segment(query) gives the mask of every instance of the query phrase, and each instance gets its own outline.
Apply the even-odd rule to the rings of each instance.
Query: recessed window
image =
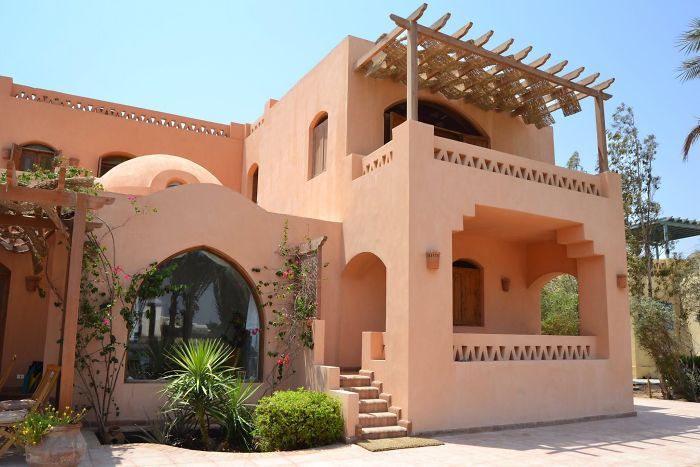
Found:
[[[181,285],[180,290],[146,302],[137,302],[134,309],[138,317],[134,329],[129,338],[127,376],[128,380],[151,380],[159,378],[170,369],[165,356],[175,344],[193,339],[223,339],[234,351],[237,360],[230,363],[242,370],[248,380],[259,380],[259,371],[261,335],[261,326],[259,310],[253,290],[239,270],[222,257],[203,249],[197,249],[180,254],[162,263],[159,268],[174,265],[174,270],[166,283]]]
[[[130,156],[120,155],[109,155],[101,157],[98,172],[98,176],[100,177],[106,174],[110,170],[120,164],[130,159]]]
[[[13,145],[12,156],[15,163],[17,170],[24,171],[31,171],[35,166],[47,170],[53,170],[57,164],[57,158],[58,152],[49,146],[38,144],[29,144],[21,146]]]
[[[453,111],[433,102],[419,101],[418,106],[418,121],[434,126],[434,134],[437,136],[484,147],[490,147],[489,138],[481,132],[470,121]],[[384,139],[385,144],[392,140],[392,129],[406,121],[407,110],[405,102],[401,102],[385,110],[384,115]]]
[[[326,167],[328,140],[328,114],[323,114],[316,122],[311,132],[311,152],[310,156],[311,162],[310,179],[325,171]]]
[[[251,171],[249,176],[249,180],[251,192],[251,200],[255,203],[257,203],[258,197],[259,170],[259,167],[255,164]]]

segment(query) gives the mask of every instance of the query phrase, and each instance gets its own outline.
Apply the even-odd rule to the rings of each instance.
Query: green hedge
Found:
[[[260,449],[264,451],[291,450],[308,448],[330,444],[339,440],[342,435],[344,423],[341,414],[341,405],[337,400],[323,393],[298,389],[298,390],[280,391],[261,399],[258,404],[255,411],[255,426],[254,435]]]

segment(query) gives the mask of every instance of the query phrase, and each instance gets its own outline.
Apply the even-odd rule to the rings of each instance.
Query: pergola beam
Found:
[[[79,199],[85,198],[87,203],[87,208],[94,210],[113,203],[115,198],[97,196],[93,196],[88,194],[64,191],[47,190],[18,186],[10,188],[10,175],[8,171],[8,184],[4,186],[0,185],[0,200],[6,201],[23,202],[70,207],[76,205]]]
[[[560,86],[592,96],[607,99],[613,97],[606,93],[592,89],[533,68],[516,61],[509,57],[500,55],[489,51],[465,41],[459,40],[438,31],[434,31],[422,25],[416,24],[417,33],[444,43],[451,46],[485,58],[495,63],[500,63],[523,72],[523,73],[539,80],[544,80]],[[400,27],[407,29],[411,21],[392,14],[390,18]]]
[[[393,42],[407,27],[397,27],[390,32],[375,44],[375,46],[366,53],[361,56],[355,63],[354,70],[358,70],[373,58],[377,54],[382,51],[385,47]],[[423,14],[427,8],[427,3],[424,3],[416,9],[412,14],[407,17],[407,21],[417,21]]]

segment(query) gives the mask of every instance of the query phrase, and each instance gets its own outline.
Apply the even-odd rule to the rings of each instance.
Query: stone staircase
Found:
[[[359,374],[340,374],[340,381],[341,389],[359,394],[359,423],[356,430],[356,436],[361,439],[376,439],[400,437],[410,435],[411,423],[401,419],[401,409],[391,405],[391,395],[383,392],[383,386],[382,382],[374,380],[374,372],[365,370],[359,370]]]

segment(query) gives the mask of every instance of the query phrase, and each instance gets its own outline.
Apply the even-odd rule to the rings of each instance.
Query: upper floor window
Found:
[[[130,159],[130,157],[125,155],[106,155],[101,158],[99,163],[98,176],[100,177],[106,174],[110,170],[116,166]]]
[[[434,135],[484,147],[490,147],[489,138],[475,127],[476,126],[460,115],[433,102],[419,101],[418,106],[418,121],[434,126]],[[406,102],[401,102],[386,109],[384,113],[384,143],[388,143],[392,138],[392,129],[406,120],[407,109]]]
[[[51,170],[55,168],[57,164],[58,151],[48,146],[39,144],[29,144],[21,146],[13,145],[12,152],[12,158],[18,171],[27,171],[31,170],[36,166],[46,170]]]
[[[310,162],[311,162],[310,179],[325,171],[326,167],[328,139],[328,115],[324,113],[317,120],[311,131],[311,147]]]

